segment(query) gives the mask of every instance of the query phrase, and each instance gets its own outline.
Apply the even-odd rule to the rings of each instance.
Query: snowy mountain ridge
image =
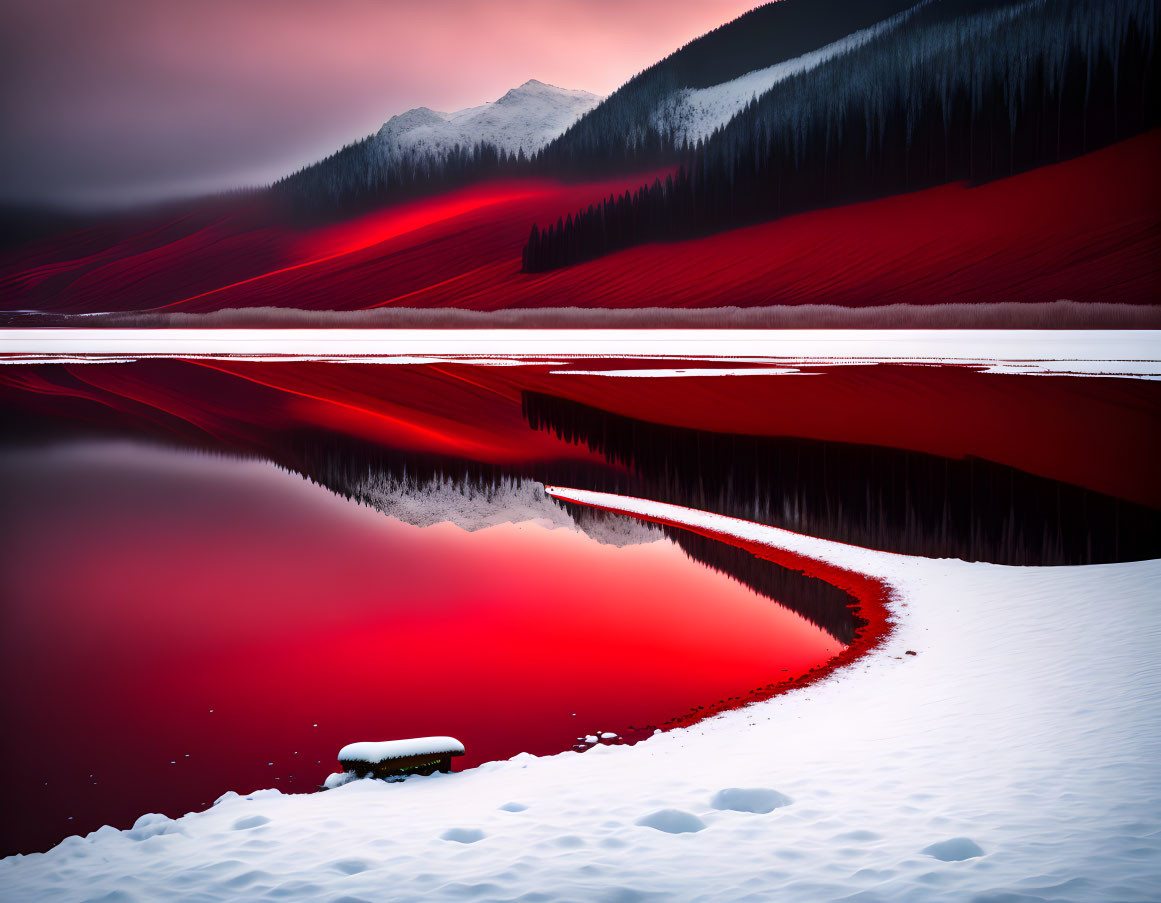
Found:
[[[496,101],[449,113],[420,107],[392,117],[378,131],[376,139],[383,154],[404,159],[429,154],[438,158],[444,156],[457,145],[471,147],[480,142],[491,144],[509,153],[524,152],[527,156],[561,134],[578,118],[601,102],[602,97],[582,90],[559,88],[533,79],[509,91]]]
[[[820,48],[762,69],[755,70],[725,82],[699,89],[679,89],[665,98],[652,113],[652,125],[660,131],[673,133],[677,141],[686,140],[694,144],[699,139],[704,140],[744,110],[748,103],[771,89],[778,83],[794,76],[814,69],[833,58],[857,49],[898,26],[924,4],[920,4]]]

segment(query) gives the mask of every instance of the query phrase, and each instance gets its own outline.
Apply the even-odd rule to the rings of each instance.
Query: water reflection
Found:
[[[282,444],[278,453],[285,465],[343,496],[420,526],[446,519],[470,531],[502,520],[527,521],[574,527],[599,542],[619,546],[667,537],[692,557],[801,615],[843,643],[850,643],[861,622],[852,609],[853,599],[845,592],[823,582],[771,564],[744,551],[682,530],[645,523],[633,518],[549,498],[543,491],[541,483],[601,488],[628,494],[641,494],[642,480],[620,467],[601,467],[569,460],[540,463],[528,467],[540,479],[527,477],[508,468],[469,461],[399,453],[368,443],[302,432]]]
[[[1161,511],[977,458],[950,458],[902,449],[789,437],[728,434],[650,423],[545,394],[525,392],[522,404],[530,426],[602,454],[610,464],[626,467],[632,476],[613,481],[627,493],[761,522],[820,537],[902,553],[1019,565],[1062,565],[1146,559],[1161,556]]]
[[[312,790],[333,767],[336,751],[350,740],[452,734],[468,744],[463,767],[521,752],[552,753],[569,749],[579,737],[608,731],[632,739],[704,702],[731,697],[821,664],[841,647],[829,633],[756,592],[693,561],[657,530],[606,521],[605,544],[588,537],[529,483],[504,482],[464,509],[475,533],[445,522],[419,528],[324,491],[266,463],[123,442],[91,441],[0,453],[0,583],[4,588],[0,657],[5,733],[0,769],[6,799],[3,850],[33,850],[108,822],[123,827],[148,810],[174,815],[206,805],[226,789]],[[430,524],[476,491],[447,481],[412,492],[413,519]],[[380,497],[397,486],[377,475],[366,484]],[[485,525],[492,504],[504,522]]]
[[[715,380],[610,380],[546,373],[543,368],[397,367],[144,361],[129,365],[8,368],[0,377],[0,429],[24,439],[51,437],[55,445],[0,454],[1,670],[6,734],[0,768],[8,801],[4,849],[29,850],[108,821],[125,826],[148,808],[175,813],[205,805],[226,788],[312,789],[349,740],[452,733],[469,743],[465,765],[522,751],[556,752],[603,731],[635,739],[686,714],[811,669],[857,637],[861,624],[846,593],[703,537],[548,499],[541,483],[617,492],[706,509],[842,541],[905,552],[1022,564],[1081,563],[1161,556],[1161,517],[1145,439],[1157,408],[1156,387],[1102,380],[997,379],[946,368],[842,371],[787,383],[750,377],[738,396]],[[90,432],[168,440],[176,448],[74,441]],[[1053,427],[1077,407],[1089,433]],[[958,455],[989,448],[1011,467]],[[980,446],[964,440],[983,423],[995,429]],[[783,422],[800,437],[768,435]]]

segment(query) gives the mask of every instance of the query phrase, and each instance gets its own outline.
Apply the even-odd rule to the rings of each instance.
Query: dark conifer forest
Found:
[[[531,158],[483,143],[439,153],[394,154],[372,135],[274,184],[272,193],[295,213],[312,219],[350,216],[382,205],[501,177],[593,178],[661,168],[669,175],[551,222],[532,225],[522,259],[525,272],[543,272],[645,242],[689,238],[828,206],[850,203],[955,181],[979,183],[1073,157],[1161,124],[1161,88],[1156,61],[1158,18],[1156,0],[867,0],[782,0],[755,10],[691,42],[631,80]],[[657,112],[682,90],[709,87],[818,49],[872,25],[870,36],[825,62],[776,83],[714,133],[691,144]]]
[[[682,149],[650,124],[655,108],[677,89],[706,87],[817,49],[913,5],[917,0],[780,0],[755,9],[693,41],[631,79],[532,160],[485,143],[454,148],[446,154],[422,153],[400,158],[385,148],[373,134],[275,183],[273,194],[293,211],[311,216],[345,216],[395,201],[426,195],[498,176],[528,174],[569,175],[606,174],[644,165],[671,164]],[[958,0],[991,5],[1002,0]]]
[[[324,160],[306,167],[275,183],[271,189],[275,197],[293,213],[311,218],[343,217],[371,210],[383,205],[452,189],[490,178],[527,173],[530,167],[523,153],[511,154],[491,144],[480,142],[471,147],[457,145],[445,154],[426,153],[401,158],[387,153],[374,134],[347,146]]]
[[[1148,0],[1046,0],[1000,5],[935,0],[902,17],[897,25],[872,41],[780,83],[696,147],[673,147],[670,139],[657,135],[647,157],[674,160],[674,172],[666,179],[600,202],[554,223],[534,226],[522,256],[525,271],[538,273],[641,243],[692,237],[815,208],[863,200],[959,180],[982,182],[1072,157],[1159,125],[1161,98],[1155,54],[1158,25],[1156,4]],[[533,161],[537,164],[560,155],[570,131]]]
[[[689,43],[631,79],[535,156],[538,164],[556,173],[595,174],[670,163],[681,149],[676,140],[655,122],[654,114],[675,91],[709,87],[808,53],[915,6],[916,0],[781,0],[759,7]],[[974,5],[993,5],[1006,0],[959,0]]]

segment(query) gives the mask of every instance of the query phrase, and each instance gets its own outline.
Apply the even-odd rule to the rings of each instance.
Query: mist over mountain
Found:
[[[860,307],[873,299],[911,302],[1137,302],[1154,299],[1151,234],[1136,225],[1157,177],[1141,164],[1149,130],[1161,125],[1161,71],[1156,64],[1160,21],[1154,0],[778,0],[708,32],[636,75],[606,99],[530,79],[492,102],[450,113],[421,106],[388,119],[377,131],[219,212],[202,202],[195,221],[160,212],[127,244],[137,226],[129,219],[44,251],[52,268],[31,270],[28,254],[15,254],[0,279],[21,312],[298,307],[318,310],[405,307],[723,306],[758,307],[803,302]],[[899,258],[908,279],[871,264],[840,283],[824,274],[848,253],[829,248],[834,235],[861,246],[890,234],[873,259]],[[361,231],[339,261],[322,230],[371,212],[384,221]],[[1012,282],[1013,248],[1044,244],[1037,280]],[[945,240],[920,267],[903,251],[909,241],[935,231]],[[17,217],[10,235],[51,234],[69,224]],[[382,235],[433,228],[419,244],[384,246]],[[487,194],[489,213],[461,219],[446,213],[482,203]],[[1063,249],[1093,246],[1086,232],[1101,236],[1103,251],[1092,257]],[[816,262],[795,278],[793,245]],[[828,225],[789,220],[827,210]],[[1049,223],[1037,224],[1029,211],[1060,209]],[[157,266],[161,237],[171,241],[167,266]],[[775,240],[751,230],[784,227]],[[77,263],[57,266],[73,247]],[[973,191],[942,191],[958,183]]]

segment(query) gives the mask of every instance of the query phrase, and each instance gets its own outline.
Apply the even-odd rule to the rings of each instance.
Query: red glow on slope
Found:
[[[489,183],[387,208],[338,226],[302,231],[279,225],[280,213],[256,203],[224,218],[191,217],[163,226],[146,223],[136,235],[120,236],[112,227],[53,238],[0,260],[0,289],[12,297],[12,308],[70,311],[117,310],[168,310],[197,311],[252,304],[285,306],[293,295],[303,308],[333,308],[335,304],[315,297],[321,287],[330,298],[347,290],[353,277],[361,293],[372,293],[361,305],[378,306],[439,285],[454,285],[475,270],[486,275],[498,261],[508,271],[534,221],[556,220],[592,200],[632,188],[658,175],[644,172],[595,183],[565,184],[543,180]]]
[[[363,216],[349,222],[312,233],[302,242],[301,251],[307,257],[326,259],[367,249],[390,239],[485,208],[544,195],[559,188],[554,182],[528,180],[520,182],[492,183],[463,190],[447,195],[405,203]]]
[[[514,200],[536,196],[539,192],[525,184],[520,190],[502,190],[493,185],[487,190],[475,189],[456,195],[400,205],[321,232],[303,241],[294,253],[307,259],[149,309],[164,310],[186,305],[218,293],[248,287],[264,280],[318,266],[373,247],[386,241],[457,217],[467,213]]]
[[[247,225],[244,217],[208,228],[200,221],[185,224],[191,236],[115,242],[101,253],[68,258],[73,238],[57,238],[0,264],[0,282],[14,308],[65,311],[170,309],[194,312],[236,307],[271,306],[323,310],[356,310],[406,302],[407,307],[460,307],[482,310],[528,307],[704,307],[821,303],[856,307],[900,302],[1107,301],[1149,304],[1161,297],[1161,276],[1154,262],[1161,251],[1161,175],[1154,162],[1161,153],[1161,131],[1155,131],[1066,162],[976,187],[953,185],[807,214],[695,240],[638,247],[591,262],[536,276],[520,273],[520,253],[533,221],[543,226],[601,199],[652,180],[654,172],[587,184],[511,183],[466,189],[368,215],[344,225],[303,234],[283,227]]]
[[[241,378],[268,388],[272,388],[312,402],[317,402],[321,407],[314,411],[315,416],[302,416],[303,423],[321,423],[330,426],[380,422],[392,430],[392,437],[398,438],[396,431],[412,435],[436,451],[452,454],[473,455],[491,450],[485,444],[466,439],[449,431],[433,429],[406,418],[393,416],[383,411],[307,391],[303,388],[289,388],[243,373],[236,373]],[[199,365],[226,373],[232,372],[214,364],[198,361]],[[302,413],[300,405],[292,409]]]

